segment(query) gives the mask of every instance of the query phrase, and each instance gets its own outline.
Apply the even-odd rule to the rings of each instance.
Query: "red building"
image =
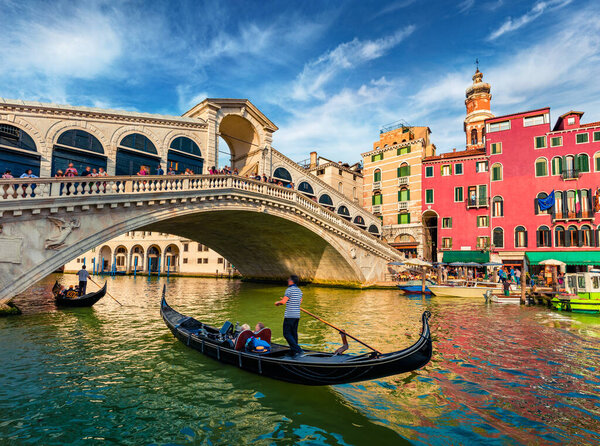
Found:
[[[600,122],[580,124],[583,113],[572,111],[560,116],[552,129],[549,107],[505,116],[484,118],[485,127],[481,130],[485,145],[483,149],[467,143],[467,150],[425,158],[423,162],[423,218],[438,252],[437,260],[452,261],[478,261],[490,259],[501,260],[506,264],[521,264],[527,252],[545,252],[551,257],[560,259],[561,252],[576,251],[584,264],[600,264],[600,215],[597,211],[600,197]],[[467,110],[469,110],[469,94],[474,91],[482,95],[481,73],[477,78],[479,86],[467,88]],[[538,200],[546,199],[553,191],[555,199],[545,201],[553,205],[543,211]]]

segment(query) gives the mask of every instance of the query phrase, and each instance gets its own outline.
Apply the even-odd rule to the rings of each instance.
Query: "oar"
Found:
[[[314,314],[302,308],[300,308],[301,311],[309,315],[323,323],[335,329],[342,334],[343,334],[377,353],[381,355],[383,353],[378,350],[372,347],[353,336],[349,334],[344,330],[337,327],[326,321]]]
[[[122,306],[122,304],[114,297],[107,291],[106,290],[106,294],[114,300],[120,305]],[[100,288],[103,288],[98,284],[90,277],[87,278],[93,283]]]

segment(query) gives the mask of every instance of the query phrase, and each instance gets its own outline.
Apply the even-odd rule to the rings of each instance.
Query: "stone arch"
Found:
[[[21,118],[18,118],[13,121],[9,120],[8,116],[0,115],[0,121],[5,121],[6,124],[11,125],[20,129],[27,133],[34,141],[37,147],[37,151],[42,157],[42,158],[47,160],[51,155],[51,151],[44,138],[41,132],[29,122]]]
[[[102,245],[98,252],[98,267],[99,271],[104,272],[110,272],[112,265],[112,249],[107,245]]]
[[[204,145],[204,141],[198,137],[197,133],[191,132],[187,132],[175,129],[167,133],[163,139],[163,145],[165,149],[165,157],[167,154],[171,144],[176,138],[180,137],[184,137],[188,138],[196,143],[200,149],[202,156],[206,159],[209,153],[205,153],[206,149]]]
[[[144,267],[145,251],[141,244],[136,244],[131,247],[129,254],[129,272],[133,272],[135,267],[135,271],[143,271]],[[137,257],[137,267],[135,260]]]
[[[181,255],[179,247],[176,243],[169,243],[165,248],[163,254],[163,263],[162,270],[165,272],[175,273],[179,272],[180,255]]]
[[[115,266],[117,271],[127,271],[128,265],[129,253],[126,246],[121,244],[115,247],[114,254]]]
[[[111,146],[109,138],[100,130],[91,123],[84,121],[75,122],[73,121],[59,121],[49,128],[46,134],[46,141],[49,147],[52,148],[61,134],[68,130],[83,130],[95,136],[101,143],[104,149],[104,155],[110,159],[114,158],[116,151]]]
[[[128,126],[130,125],[120,127],[112,134],[110,142],[110,157],[116,157],[117,147],[122,140],[122,139],[130,134],[137,133],[144,135],[154,144],[161,159],[166,157],[166,149],[162,146],[159,138],[152,132],[145,127],[141,126]]]
[[[219,135],[227,144],[231,153],[232,162],[231,167],[236,168],[242,173],[244,173],[244,168],[254,164],[253,152],[262,148],[264,139],[263,131],[259,123],[254,120],[250,115],[246,114],[243,116],[237,113],[225,113],[220,110],[218,114],[217,127],[217,131]]]

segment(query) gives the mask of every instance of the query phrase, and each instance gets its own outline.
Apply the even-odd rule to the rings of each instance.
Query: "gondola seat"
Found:
[[[263,328],[253,336],[257,338],[258,338],[266,342],[271,343],[271,329],[269,328]]]
[[[255,334],[250,330],[243,330],[237,337],[235,343],[235,350],[242,351],[244,351],[246,343],[250,337],[251,337]]]

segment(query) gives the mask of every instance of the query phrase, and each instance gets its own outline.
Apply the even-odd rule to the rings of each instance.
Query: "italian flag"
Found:
[[[577,189],[575,192],[575,210],[578,214],[581,210],[581,203],[579,197],[579,192]]]

